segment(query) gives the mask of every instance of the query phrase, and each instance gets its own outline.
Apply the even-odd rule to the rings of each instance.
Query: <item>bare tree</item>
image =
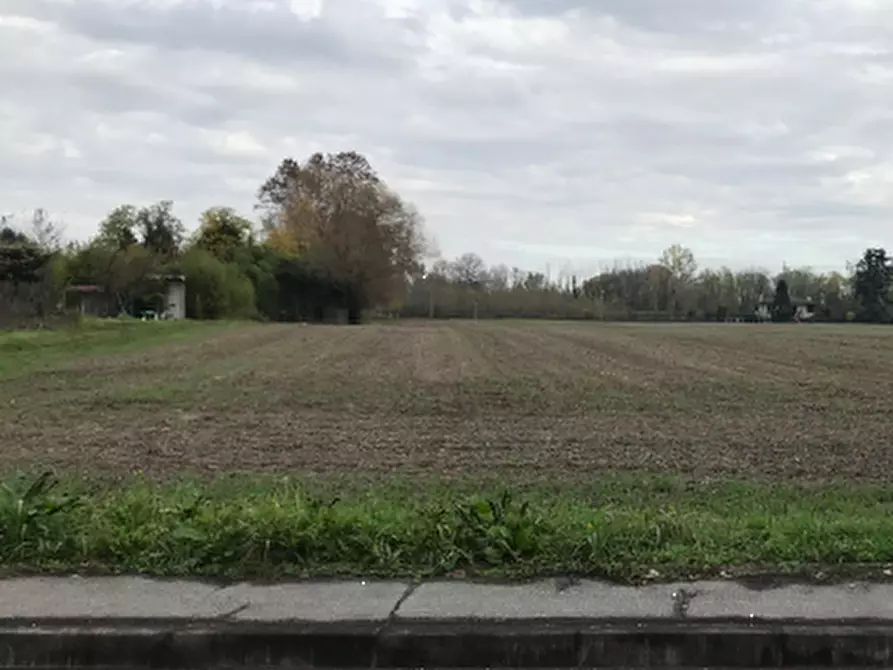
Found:
[[[669,288],[669,297],[668,302],[674,315],[678,315],[689,305],[690,289],[697,270],[697,265],[691,250],[678,244],[675,244],[664,250],[659,263],[668,270],[672,277]]]
[[[30,235],[38,247],[40,249],[46,253],[55,253],[61,250],[64,233],[64,226],[51,218],[45,209],[39,208],[34,210],[31,218],[30,229]]]
[[[456,283],[470,287],[474,286],[478,286],[484,282],[487,273],[487,269],[485,264],[481,257],[473,253],[465,253],[457,259],[451,265],[451,279]]]
[[[34,246],[43,252],[49,254],[61,251],[64,232],[64,226],[53,219],[45,209],[37,208],[29,213],[27,222],[18,223],[16,214],[5,214],[0,217],[0,227],[16,231],[26,236]]]

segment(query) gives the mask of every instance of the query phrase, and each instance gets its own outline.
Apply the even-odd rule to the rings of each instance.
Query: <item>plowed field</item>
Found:
[[[104,473],[144,472],[161,476],[179,472],[265,471],[270,472],[481,474],[579,476],[607,470],[641,470],[709,476],[732,475],[804,480],[838,478],[885,481],[893,476],[893,328],[809,325],[608,325],[587,323],[485,321],[383,324],[358,327],[275,325],[212,330],[193,338],[145,348],[63,358],[18,369],[7,360],[0,381],[0,468],[45,465]]]

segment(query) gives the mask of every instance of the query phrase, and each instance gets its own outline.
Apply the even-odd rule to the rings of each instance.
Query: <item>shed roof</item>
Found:
[[[173,283],[185,283],[185,276],[181,274],[153,274],[147,275],[148,279],[156,281],[163,281]]]
[[[82,285],[74,285],[67,287],[66,291],[74,293],[100,293],[105,292],[104,288],[98,285],[89,285],[86,284]]]

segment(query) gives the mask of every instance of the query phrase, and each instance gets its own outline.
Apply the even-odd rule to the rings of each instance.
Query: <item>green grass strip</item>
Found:
[[[426,483],[424,487],[409,481],[378,483],[257,478],[158,484],[139,478],[118,486],[17,474],[0,487],[0,562],[7,573],[81,571],[223,578],[354,575],[398,577],[443,575],[461,571],[468,576],[515,577],[570,573],[634,582],[655,568],[663,578],[709,575],[736,565],[777,572],[797,572],[810,565],[832,570],[893,561],[893,491],[887,488],[846,486],[800,487],[738,482],[688,482],[671,478],[610,476],[570,485],[536,483],[505,491],[485,482]]]
[[[0,331],[0,378],[28,371],[36,367],[84,357],[136,350],[182,341],[239,326],[244,327],[247,323],[216,321],[143,321],[130,318],[114,319],[81,319],[69,326],[57,329]]]

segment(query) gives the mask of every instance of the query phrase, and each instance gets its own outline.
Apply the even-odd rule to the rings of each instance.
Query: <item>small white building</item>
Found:
[[[166,283],[166,293],[167,297],[166,306],[164,317],[168,319],[180,320],[186,318],[186,290],[185,277],[180,276],[173,276],[165,277]]]
[[[156,318],[175,320],[181,320],[186,318],[186,289],[185,276],[177,274],[167,274],[163,275],[152,275],[147,278],[161,285],[158,292],[163,300],[163,305],[159,306],[159,312]]]

